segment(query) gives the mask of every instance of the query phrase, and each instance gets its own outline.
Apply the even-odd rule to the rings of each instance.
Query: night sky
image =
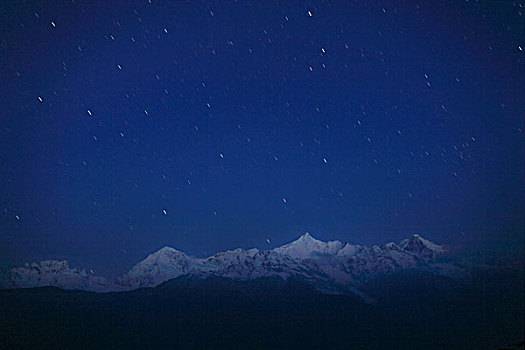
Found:
[[[68,259],[73,266],[93,267],[97,273],[110,276],[122,273],[148,254],[166,245],[200,257],[236,247],[268,249],[290,241],[307,231],[320,240],[336,239],[367,245],[396,241],[416,233],[436,242],[474,249],[523,247],[525,200],[525,101],[524,96],[525,2],[519,1],[147,1],[107,2],[103,1],[2,1],[0,14],[0,267],[45,259]]]

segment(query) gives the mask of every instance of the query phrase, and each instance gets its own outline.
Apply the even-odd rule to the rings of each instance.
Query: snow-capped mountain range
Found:
[[[112,283],[103,277],[95,276],[92,270],[88,271],[84,269],[74,268],[70,268],[68,261],[46,260],[39,263],[27,263],[22,266],[10,269],[7,273],[0,275],[0,288],[27,288],[45,286],[54,286],[66,289],[74,289],[94,291],[107,291],[112,289]]]
[[[13,288],[47,286],[94,291],[120,291],[155,286],[170,279],[185,275],[200,277],[218,276],[244,280],[273,276],[279,276],[285,279],[293,276],[307,281],[323,291],[336,292],[347,290],[355,292],[362,283],[379,275],[412,269],[423,270],[443,275],[454,275],[459,273],[461,269],[453,264],[444,262],[446,250],[441,246],[427,240],[417,234],[396,244],[392,242],[379,246],[368,247],[335,241],[323,242],[306,233],[294,241],[272,250],[238,249],[218,253],[206,258],[196,258],[169,247],[165,247],[147,257],[135,265],[131,270],[112,281],[95,275],[83,269],[70,268],[67,261],[49,260],[13,268],[0,277],[0,286],[4,288]]]

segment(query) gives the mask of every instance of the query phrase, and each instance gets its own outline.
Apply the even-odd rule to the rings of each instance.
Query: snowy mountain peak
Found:
[[[445,249],[440,245],[434,243],[424,238],[418,234],[414,234],[411,239],[408,240],[407,245],[421,245],[429,249],[433,250],[437,252],[441,252]]]
[[[88,273],[85,269],[75,268],[70,268],[68,261],[64,260],[60,261],[56,260],[46,260],[39,263],[27,263],[22,266],[13,268],[7,272],[0,282],[0,287],[7,288],[19,288],[45,286],[53,286],[68,289],[79,289],[95,291],[105,291],[110,287],[109,282],[103,277],[96,276],[92,273]]]
[[[312,236],[311,235],[309,232],[306,232],[297,239],[296,240],[289,243],[287,244],[308,245],[313,244],[317,242],[319,243],[323,243],[322,241],[318,240]]]
[[[311,236],[309,232],[306,232],[306,233],[302,235],[297,239],[296,240],[284,245],[280,248],[287,246],[299,246],[308,247],[312,245],[323,243],[325,243],[319,240],[318,240]]]
[[[168,246],[165,246],[156,252],[149,255],[150,256],[155,256],[168,255],[179,254],[186,255],[184,252],[177,250]]]
[[[442,253],[446,250],[442,246],[434,243],[422,237],[418,234],[414,234],[410,239],[406,239],[400,242],[400,247],[408,252],[414,253],[424,258],[434,258]]]
[[[438,273],[458,273],[459,269],[436,258],[446,251],[442,247],[416,234],[397,245],[393,242],[371,247],[343,243],[337,240],[325,242],[314,238],[307,232],[294,241],[272,250],[244,249],[240,248],[217,253],[207,258],[197,258],[167,246],[149,255],[137,264],[129,271],[111,282],[87,272],[83,269],[70,268],[67,261],[49,260],[12,269],[0,276],[0,288],[9,288],[43,286],[51,285],[64,288],[103,291],[125,290],[155,286],[170,279],[185,275],[200,277],[218,276],[245,280],[270,276],[279,276],[285,279],[291,276],[296,276],[314,285],[322,290],[337,290],[341,288],[356,288],[366,281],[380,274],[386,274],[407,269],[418,269]]]
[[[134,288],[155,285],[168,279],[177,277],[188,273],[192,271],[201,264],[201,259],[193,258],[178,250],[166,246],[158,251],[147,256],[148,257],[138,263],[127,273],[121,276],[117,279],[117,283],[122,286]]]
[[[321,255],[335,255],[344,245],[339,241],[333,241],[323,242],[314,238],[307,232],[294,241],[274,249],[275,252],[295,258],[303,259],[308,258],[312,258]]]
[[[168,246],[165,246],[156,252],[160,253],[169,252],[177,251],[177,250]]]
[[[306,233],[300,236],[298,240],[317,240],[311,236],[309,232],[306,232]]]

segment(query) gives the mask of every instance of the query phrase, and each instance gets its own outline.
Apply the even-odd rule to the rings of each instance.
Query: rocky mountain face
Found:
[[[52,286],[67,289],[77,289],[91,291],[107,291],[113,288],[113,284],[103,277],[95,276],[92,270],[88,271],[84,269],[74,268],[70,268],[68,261],[46,260],[39,263],[26,264],[22,266],[13,268],[0,277],[0,287],[5,288],[27,288],[45,286]]]
[[[377,276],[407,270],[420,270],[443,275],[454,275],[462,271],[459,267],[440,261],[447,254],[443,247],[416,235],[397,244],[391,242],[381,246],[368,247],[335,241],[323,242],[306,233],[294,241],[272,250],[238,249],[218,253],[206,258],[195,258],[173,248],[165,247],[149,256],[137,264],[129,271],[113,281],[109,281],[83,269],[69,268],[67,261],[46,260],[38,264],[29,264],[11,269],[2,278],[1,285],[5,288],[47,286],[96,291],[112,291],[129,290],[145,287],[153,287],[165,281],[184,275],[190,275],[203,278],[213,276],[244,280],[276,276],[286,279],[292,276],[312,284],[321,291],[330,292],[356,291],[363,283]]]

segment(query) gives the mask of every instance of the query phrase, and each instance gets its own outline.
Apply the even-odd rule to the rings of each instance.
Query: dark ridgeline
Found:
[[[68,291],[50,287],[0,291],[0,347],[8,349],[111,349],[123,348],[132,349],[367,349],[495,349],[518,343],[523,340],[524,290],[523,272],[512,270],[481,270],[471,274],[469,280],[455,280],[422,272],[408,272],[379,278],[365,285],[362,290],[377,299],[374,304],[363,303],[354,295],[328,295],[318,292],[312,286],[295,279],[284,281],[278,278],[266,278],[249,281],[240,281],[217,277],[204,280],[186,276],[168,281],[154,288],[146,288],[128,292],[103,294],[78,291]]]

